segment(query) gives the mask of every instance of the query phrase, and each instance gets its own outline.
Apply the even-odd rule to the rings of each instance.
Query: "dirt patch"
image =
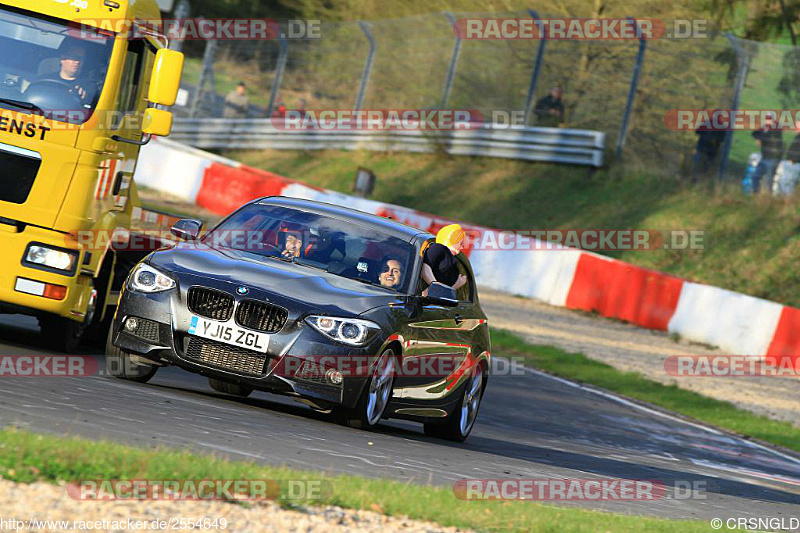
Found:
[[[106,527],[89,529],[93,531],[135,531],[138,526],[127,527],[128,521],[166,521],[170,530],[177,528],[169,527],[170,520],[190,519],[193,523],[206,518],[211,521],[225,519],[227,526],[209,529],[205,531],[246,532],[331,532],[340,531],[393,532],[449,532],[464,531],[453,528],[444,528],[432,523],[397,517],[390,517],[373,511],[355,511],[333,506],[284,509],[273,502],[260,502],[249,507],[217,501],[126,501],[114,502],[84,501],[72,499],[67,493],[66,484],[56,485],[45,483],[22,484],[0,479],[0,504],[2,511],[0,531],[51,531],[72,530],[75,521],[106,521]],[[34,524],[32,521],[69,521],[67,528],[54,524]],[[20,528],[10,527],[8,520],[24,521]],[[176,529],[189,530],[189,525]],[[152,531],[151,527],[140,530]],[[179,521],[172,525],[181,525]]]

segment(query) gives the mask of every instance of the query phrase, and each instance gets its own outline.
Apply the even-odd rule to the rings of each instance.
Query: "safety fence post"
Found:
[[[440,109],[445,109],[448,101],[455,75],[460,54],[462,42],[457,30],[455,32],[455,41],[453,50],[451,54],[448,71],[442,93],[440,104]],[[455,29],[456,20],[452,14],[447,11],[445,14],[452,28]]]
[[[212,94],[216,94],[214,75],[214,66],[213,66],[217,43],[216,39],[209,39],[206,42],[203,58],[203,68],[200,79],[197,86],[191,106],[190,113],[190,117],[196,117],[199,110],[200,103],[202,98],[206,82],[210,82],[211,90]]]
[[[363,103],[368,82],[371,74],[376,48],[376,42],[367,23],[363,21],[359,21],[359,26],[369,42],[369,50],[365,66],[363,71],[360,85],[355,104],[355,108],[356,110],[360,109]]]
[[[540,36],[530,82],[525,102],[525,106],[524,125],[529,125],[531,113],[532,113],[535,100],[535,93],[543,61],[546,45],[546,33],[545,26],[542,26],[542,33]],[[540,20],[538,14],[535,10],[529,9],[528,11],[534,20]]]
[[[738,110],[741,96],[748,73],[749,69],[749,56],[742,48],[736,38],[729,33],[725,33],[727,38],[735,52],[739,63],[731,105],[731,110],[734,112]],[[724,176],[727,168],[733,137],[733,130],[728,130],[726,133],[721,156],[718,177],[720,181],[724,180]]]
[[[624,114],[616,146],[616,157],[620,157],[625,144],[634,100],[643,63],[647,41],[642,35],[641,29],[632,17],[628,18],[636,24],[636,32],[639,39],[639,46],[629,90]]]
[[[271,90],[270,97],[267,109],[267,117],[271,117],[274,110],[274,106],[278,95],[284,73],[288,55],[288,43],[283,32],[280,32],[278,38],[279,50],[279,54],[276,66],[276,69]]]

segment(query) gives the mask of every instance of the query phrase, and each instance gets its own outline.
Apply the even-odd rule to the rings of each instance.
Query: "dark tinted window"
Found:
[[[224,221],[203,238],[203,243],[216,247],[237,250],[255,258],[290,261],[321,269],[334,274],[403,292],[407,290],[414,257],[414,248],[409,242],[387,235],[368,226],[354,224],[326,216],[299,210],[276,206],[255,204],[244,208]]]

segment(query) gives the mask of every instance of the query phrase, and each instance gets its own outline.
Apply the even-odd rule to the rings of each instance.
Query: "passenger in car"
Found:
[[[466,276],[459,273],[458,264],[456,257],[463,250],[466,233],[459,224],[450,224],[440,229],[436,237],[436,241],[424,250],[421,276],[428,286],[436,281],[457,290],[467,282]],[[427,296],[427,288],[422,292],[422,296]]]
[[[381,272],[378,279],[381,286],[388,288],[397,288],[401,284],[403,277],[403,267],[401,261],[395,257],[387,256],[381,261],[382,267]]]

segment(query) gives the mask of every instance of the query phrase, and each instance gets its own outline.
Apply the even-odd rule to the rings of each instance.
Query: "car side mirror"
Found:
[[[196,240],[199,235],[203,225],[203,222],[195,219],[180,219],[171,227],[171,233],[177,237],[186,240]]]
[[[420,298],[422,305],[434,305],[446,307],[456,307],[458,304],[458,300],[455,289],[449,286],[437,282],[433,282],[428,289],[428,295]]]

